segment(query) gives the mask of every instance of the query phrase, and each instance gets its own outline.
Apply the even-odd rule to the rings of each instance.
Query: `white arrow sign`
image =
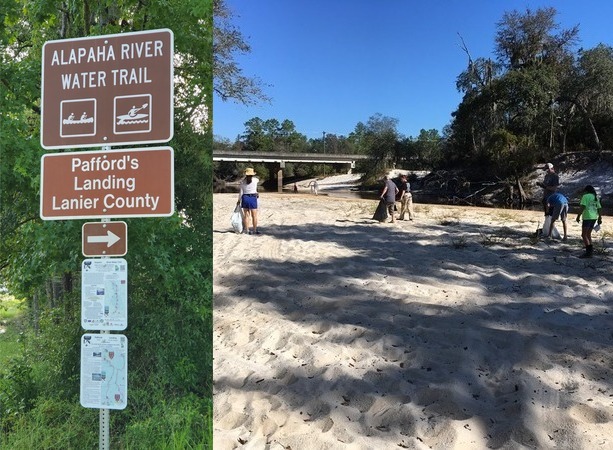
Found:
[[[107,248],[110,247],[120,240],[120,237],[115,234],[109,230],[108,230],[106,236],[87,236],[87,242],[90,243],[107,243]]]

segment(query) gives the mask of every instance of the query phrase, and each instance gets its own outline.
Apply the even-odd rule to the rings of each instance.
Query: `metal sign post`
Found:
[[[101,408],[99,412],[99,450],[110,450],[110,410],[107,408]],[[111,333],[107,330],[103,330],[99,333],[106,334]]]
[[[110,259],[109,256],[124,256],[127,252],[127,223],[111,222],[111,218],[130,217],[166,217],[174,215],[174,155],[171,147],[151,147],[144,149],[111,150],[111,145],[147,144],[168,142],[174,135],[174,36],[169,28],[128,33],[49,41],[43,45],[41,92],[41,146],[46,149],[61,149],[102,147],[102,151],[64,152],[44,155],[41,159],[41,192],[40,217],[44,220],[101,219],[101,224],[85,223],[82,232],[82,254],[100,258],[83,261],[81,326],[86,330],[99,330],[96,334],[85,333],[81,340],[81,373],[80,402],[83,407],[99,409],[99,446],[101,450],[110,450],[110,410],[127,408],[128,342],[126,336],[110,332],[127,328],[127,263],[122,259]]]
[[[101,408],[99,411],[99,450],[110,450],[110,410],[107,408]],[[105,218],[101,219],[101,223],[108,223],[111,219]],[[109,146],[105,146],[101,149],[106,152],[112,148]],[[101,330],[100,333],[103,334],[108,334],[111,332],[107,330]],[[106,255],[101,257],[104,259],[107,259]]]

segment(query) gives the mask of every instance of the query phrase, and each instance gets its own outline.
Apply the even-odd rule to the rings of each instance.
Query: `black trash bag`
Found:
[[[386,202],[384,200],[380,200],[380,201],[374,214],[372,218],[374,220],[378,220],[376,221],[382,222],[386,221],[388,217],[387,206]]]

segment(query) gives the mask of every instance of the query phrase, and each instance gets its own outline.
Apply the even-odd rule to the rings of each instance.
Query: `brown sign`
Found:
[[[44,44],[42,59],[42,100],[41,145],[47,149],[137,144],[169,141],[173,136],[173,34],[170,29],[157,30],[73,39],[49,41]]]
[[[127,252],[127,226],[126,222],[118,221],[113,222],[87,222],[83,224],[82,231],[82,254],[87,257],[106,256],[124,256]]]
[[[41,158],[41,198],[40,217],[45,220],[163,216],[171,216],[174,212],[174,155],[171,147],[157,147],[155,148],[78,152],[47,154]]]

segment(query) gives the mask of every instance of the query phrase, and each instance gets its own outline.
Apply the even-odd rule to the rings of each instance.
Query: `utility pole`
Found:
[[[322,132],[323,136],[323,149],[324,159],[325,157],[325,140],[326,132],[324,131]],[[324,161],[323,167],[324,177],[326,176],[326,166]]]

